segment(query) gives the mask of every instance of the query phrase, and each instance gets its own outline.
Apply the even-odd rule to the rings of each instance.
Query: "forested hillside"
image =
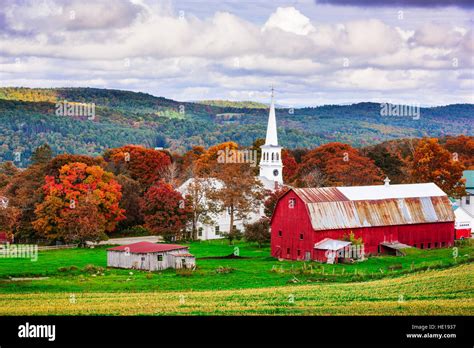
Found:
[[[166,147],[173,151],[183,152],[195,145],[209,146],[231,140],[245,146],[251,145],[256,139],[264,137],[268,111],[261,104],[249,102],[236,103],[227,101],[181,102],[136,92],[90,88],[31,89],[27,88],[0,88],[0,160],[15,160],[15,153],[22,155],[16,165],[22,167],[28,165],[32,151],[45,142],[49,143],[55,153],[68,153],[85,154],[94,156],[103,153],[104,149],[129,144],[138,144],[150,147]],[[280,142],[285,148],[312,147],[333,141],[338,141],[360,147],[400,138],[430,136],[437,137],[462,134],[474,135],[474,104],[463,104],[421,109],[419,119],[404,116],[380,116],[380,103],[360,103],[340,106],[336,105],[296,109],[277,109]],[[96,116],[92,119],[72,116],[56,116],[56,103],[65,101],[79,103],[94,103]]]

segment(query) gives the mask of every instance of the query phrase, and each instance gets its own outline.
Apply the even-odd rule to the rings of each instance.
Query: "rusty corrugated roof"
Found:
[[[305,202],[309,212],[312,225],[314,230],[323,230],[368,227],[413,224],[439,222],[449,222],[455,220],[451,205],[447,196],[420,197],[406,198],[391,198],[364,200],[350,200],[335,188],[312,188],[310,189],[294,189],[295,193]]]
[[[322,188],[294,188],[295,193],[306,203],[322,202],[341,201],[348,201],[349,199],[340,191],[335,187],[326,187]]]

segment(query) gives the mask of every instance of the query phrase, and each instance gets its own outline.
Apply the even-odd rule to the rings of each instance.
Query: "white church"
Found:
[[[265,144],[261,146],[262,153],[259,165],[260,172],[258,178],[261,182],[264,188],[268,190],[274,190],[283,185],[283,165],[281,155],[282,148],[278,143],[278,139],[274,98],[272,89],[271,101],[267,127]],[[218,214],[212,214],[209,218],[213,223],[199,221],[197,225],[198,233],[198,239],[205,240],[224,238],[224,234],[230,230],[230,216],[226,211]],[[264,214],[263,201],[258,210],[251,214],[245,219],[238,219],[234,216],[234,227],[244,233],[244,225],[258,221]],[[195,179],[191,177],[181,185],[178,190],[183,196],[189,194],[189,187]],[[217,189],[222,185],[217,179],[210,179],[207,184]]]

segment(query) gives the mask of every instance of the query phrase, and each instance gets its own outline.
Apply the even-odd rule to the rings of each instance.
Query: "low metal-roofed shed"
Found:
[[[405,254],[402,249],[411,248],[411,246],[395,241],[397,242],[384,242],[380,243],[380,244],[383,250],[384,249],[389,253],[394,254],[398,256],[404,256]]]
[[[336,263],[339,257],[344,257],[344,254],[349,254],[347,249],[352,243],[348,241],[337,240],[329,238],[325,238],[314,245],[314,259],[321,262]]]
[[[107,250],[107,266],[112,267],[132,269],[137,269],[155,271],[170,268],[191,268],[195,266],[195,257],[189,253],[189,248],[185,246],[173,244],[157,244],[145,241],[131,244],[114,247]]]

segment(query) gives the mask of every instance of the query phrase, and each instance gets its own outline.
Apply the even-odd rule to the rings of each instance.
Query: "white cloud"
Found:
[[[272,14],[264,25],[262,30],[266,30],[276,28],[280,29],[280,30],[299,35],[306,35],[315,30],[308,17],[304,16],[303,14],[293,7],[278,7],[276,11]]]
[[[418,93],[423,88],[430,88],[430,94],[444,98],[467,98],[466,88],[473,85],[472,75],[462,79],[455,78],[455,73],[463,74],[473,67],[474,40],[472,32],[461,23],[454,24],[441,23],[427,24],[417,27],[403,27],[404,21],[392,26],[379,19],[357,19],[321,22],[292,7],[277,7],[259,22],[224,11],[215,11],[208,17],[198,17],[189,12],[181,13],[167,3],[121,1],[116,7],[104,9],[104,1],[67,0],[58,5],[59,0],[48,0],[41,3],[27,1],[21,6],[9,0],[2,10],[6,19],[5,26],[0,32],[3,41],[0,72],[1,85],[62,86],[92,86],[138,90],[183,100],[188,99],[241,96],[260,98],[272,83],[294,103],[298,98],[305,103],[312,98],[318,102],[325,99],[340,101],[369,100],[381,91],[390,96]],[[67,16],[71,8],[77,8],[75,20],[71,21]],[[21,65],[16,64],[15,59],[20,59]],[[347,60],[349,67],[342,65]]]

